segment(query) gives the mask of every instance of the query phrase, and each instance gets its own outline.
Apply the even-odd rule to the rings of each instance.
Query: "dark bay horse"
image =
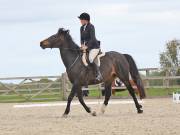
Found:
[[[78,97],[79,101],[87,112],[92,114],[94,117],[96,114],[96,112],[91,110],[85,103],[83,99],[82,92],[82,86],[89,84],[87,85],[102,83],[95,81],[96,75],[93,67],[89,66],[89,68],[85,67],[82,62],[80,54],[81,54],[80,48],[72,39],[69,33],[69,30],[65,30],[62,28],[60,28],[57,33],[44,40],[40,42],[40,45],[43,49],[48,48],[59,48],[62,60],[66,68],[66,71],[68,75],[69,79],[72,84],[73,85],[70,93],[68,97],[67,106],[63,115],[63,116],[67,116],[69,114],[70,110],[70,105],[72,100],[76,93]],[[111,87],[112,83],[116,77],[120,78],[120,80],[124,83],[133,99],[138,113],[142,113],[143,112],[142,107],[138,102],[137,98],[136,97],[135,92],[130,82],[130,75],[133,80],[136,84],[138,88],[139,92],[140,98],[145,98],[145,93],[143,84],[136,65],[133,59],[130,55],[118,53],[119,52],[109,51],[111,52],[107,52],[105,56],[101,58],[101,63],[100,70],[102,74],[103,78],[102,82],[104,82],[105,86],[105,99],[101,110],[103,114],[105,112],[105,108],[108,104],[111,94]]]

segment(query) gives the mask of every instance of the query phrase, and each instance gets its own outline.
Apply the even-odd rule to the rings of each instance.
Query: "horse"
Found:
[[[63,117],[67,117],[70,111],[70,107],[71,103],[76,93],[78,98],[78,99],[81,104],[87,112],[93,116],[97,115],[95,111],[94,111],[89,107],[88,107],[84,101],[82,94],[82,86],[93,85],[98,84],[103,82],[105,87],[105,97],[104,102],[101,108],[101,112],[105,114],[105,109],[107,106],[111,96],[111,87],[112,83],[116,77],[120,78],[120,80],[124,83],[133,99],[137,110],[137,113],[143,113],[142,105],[139,104],[135,94],[134,88],[132,86],[130,82],[130,76],[138,87],[139,93],[141,99],[145,98],[146,96],[143,84],[135,62],[131,56],[127,54],[123,54],[113,51],[106,52],[105,54],[106,55],[101,58],[101,63],[100,70],[102,74],[103,79],[100,81],[98,81],[94,78],[96,78],[96,74],[93,66],[88,66],[88,69],[85,65],[84,67],[81,57],[82,52],[80,48],[73,40],[69,32],[70,31],[63,28],[59,28],[57,33],[51,36],[40,42],[40,46],[42,49],[51,48],[57,48],[60,50],[60,54],[63,62],[66,68],[66,71],[69,79],[72,84],[72,88],[67,100],[67,104],[64,114],[63,112]]]

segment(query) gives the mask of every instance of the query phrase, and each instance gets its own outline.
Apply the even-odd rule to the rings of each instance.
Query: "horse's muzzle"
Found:
[[[50,47],[49,46],[49,42],[47,41],[41,41],[40,43],[40,47],[43,49]]]
[[[45,49],[45,48],[42,43],[40,43],[40,47],[43,49]]]

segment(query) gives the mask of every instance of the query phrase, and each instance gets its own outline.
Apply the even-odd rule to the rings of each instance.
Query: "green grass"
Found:
[[[148,89],[146,90],[147,96],[153,97],[156,96],[168,96],[172,95],[175,90],[176,92],[176,89],[157,89],[153,88],[155,89]]]
[[[36,102],[36,101],[40,102],[51,101],[55,101],[62,100],[62,93],[58,92],[54,92],[50,93],[48,92],[44,92],[39,95],[34,97],[35,98],[30,99],[30,97],[34,94],[36,93],[30,94],[29,94],[22,92],[20,93],[23,94],[24,97],[17,95],[13,93],[9,93],[8,95],[0,95],[0,103],[5,103],[5,102],[9,103],[14,102]]]
[[[9,93],[8,95],[0,95],[0,103],[18,102],[43,102],[54,101],[58,101],[62,100],[62,93],[55,91],[51,92],[53,93],[45,92],[44,92],[39,95],[35,97],[31,100],[28,100],[23,97],[17,95],[13,93]],[[164,97],[171,96],[174,91],[178,91],[178,89],[159,89],[154,88],[150,89],[146,89],[147,98],[148,97]],[[92,97],[99,97],[101,93],[101,91],[94,89],[95,90],[90,90],[89,96]],[[129,97],[129,94],[127,90],[126,91],[116,92],[115,96],[122,97]],[[36,93],[24,93],[24,92],[20,94],[24,94],[27,98]]]
[[[153,88],[149,88],[151,89],[146,89],[146,93],[147,97],[157,97],[161,96],[164,97],[172,95],[174,91],[177,91],[177,89],[163,89]],[[116,92],[115,96],[124,97],[128,97],[129,95],[128,91],[126,89],[125,91],[117,92]],[[93,91],[90,91],[90,96],[94,96],[98,97],[99,95],[99,91],[95,90],[91,90]]]

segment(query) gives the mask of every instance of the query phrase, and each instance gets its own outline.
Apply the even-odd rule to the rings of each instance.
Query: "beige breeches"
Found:
[[[90,50],[90,52],[89,52],[89,61],[90,61],[90,63],[96,62],[95,63],[97,66],[100,66],[100,61],[99,61],[99,58],[96,58],[100,50],[100,49],[92,49],[92,50]],[[96,58],[96,59],[95,58]]]

